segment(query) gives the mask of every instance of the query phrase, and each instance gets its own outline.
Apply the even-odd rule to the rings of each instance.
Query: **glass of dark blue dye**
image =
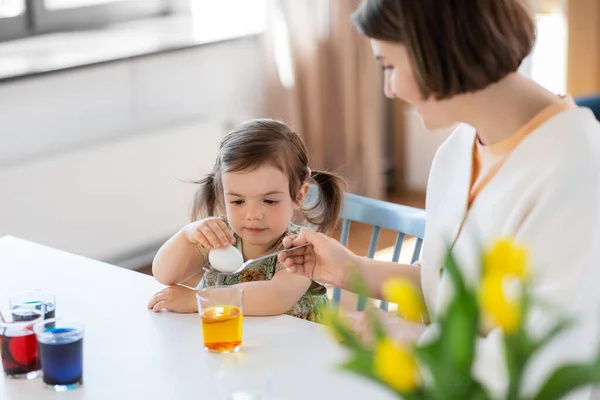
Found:
[[[9,300],[11,310],[14,321],[29,321],[36,318],[38,313],[41,312],[44,314],[44,319],[51,319],[55,318],[56,306],[56,297],[54,292],[47,290],[39,290],[38,289],[21,292],[10,297]]]
[[[55,391],[65,391],[74,389],[82,385],[83,381],[83,325],[76,320],[60,319],[49,319],[36,325],[34,329],[38,341],[40,362],[42,370],[44,384],[49,388]]]

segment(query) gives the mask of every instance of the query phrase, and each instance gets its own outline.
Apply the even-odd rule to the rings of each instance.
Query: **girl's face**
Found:
[[[437,101],[432,97],[427,99],[423,99],[418,86],[406,47],[401,44],[388,42],[372,39],[371,44],[373,52],[376,58],[381,61],[385,77],[384,90],[385,96],[392,99],[399,98],[415,106],[417,111],[421,117],[426,128],[432,130],[446,128],[454,124],[452,108],[452,99]]]
[[[222,182],[224,193],[227,219],[236,234],[241,237],[244,244],[262,248],[264,252],[269,250],[287,230],[295,210],[299,209],[308,191],[308,184],[304,184],[300,190],[296,199],[291,199],[289,191],[289,179],[285,173],[271,165],[264,165],[253,171],[227,172],[222,175]]]

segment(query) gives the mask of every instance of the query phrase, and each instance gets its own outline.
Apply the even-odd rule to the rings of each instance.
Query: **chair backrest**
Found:
[[[377,248],[381,228],[397,232],[392,258],[391,262],[398,262],[406,235],[413,236],[417,239],[410,263],[417,261],[420,255],[425,231],[425,211],[421,209],[410,207],[348,193],[345,193],[341,219],[342,225],[340,241],[344,246],[348,245],[351,223],[356,222],[373,226],[367,257],[374,258]],[[333,301],[339,305],[341,298],[341,289],[335,286],[333,294]],[[364,310],[367,300],[364,296],[360,296],[356,307],[357,311]],[[317,188],[312,185],[306,202],[310,202],[317,196]],[[380,308],[387,310],[388,304],[382,301]]]
[[[597,120],[600,121],[600,95],[589,95],[591,96],[580,97],[575,99],[575,101],[578,106],[585,107],[589,108],[594,114]]]

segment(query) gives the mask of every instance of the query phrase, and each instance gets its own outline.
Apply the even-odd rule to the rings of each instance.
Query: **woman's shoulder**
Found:
[[[454,181],[470,174],[473,147],[476,133],[474,128],[466,124],[459,124],[437,150],[433,158],[430,170],[427,189],[428,195],[438,186],[438,182]]]
[[[476,130],[469,125],[462,123],[455,128],[437,150],[434,157],[432,168],[441,164],[445,165],[449,162],[454,163],[458,161],[470,161],[470,157],[472,150],[476,134]]]
[[[572,179],[574,173],[581,178],[585,176],[591,177],[597,177],[600,169],[600,124],[589,109],[581,107],[573,107],[558,114],[529,135],[516,150],[514,159],[515,163],[521,161],[531,164],[536,164],[536,168],[545,169],[547,173],[552,175],[552,180],[559,181],[560,175]]]

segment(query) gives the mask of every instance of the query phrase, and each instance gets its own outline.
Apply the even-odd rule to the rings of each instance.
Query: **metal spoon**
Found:
[[[311,243],[306,243],[295,247],[292,247],[281,250],[261,256],[256,258],[250,259],[243,263],[239,269],[235,271],[231,272],[222,272],[215,269],[207,263],[203,267],[204,270],[208,272],[212,272],[223,275],[232,275],[237,274],[243,270],[247,267],[260,261],[267,258],[275,256],[281,253],[298,249],[307,246]]]

